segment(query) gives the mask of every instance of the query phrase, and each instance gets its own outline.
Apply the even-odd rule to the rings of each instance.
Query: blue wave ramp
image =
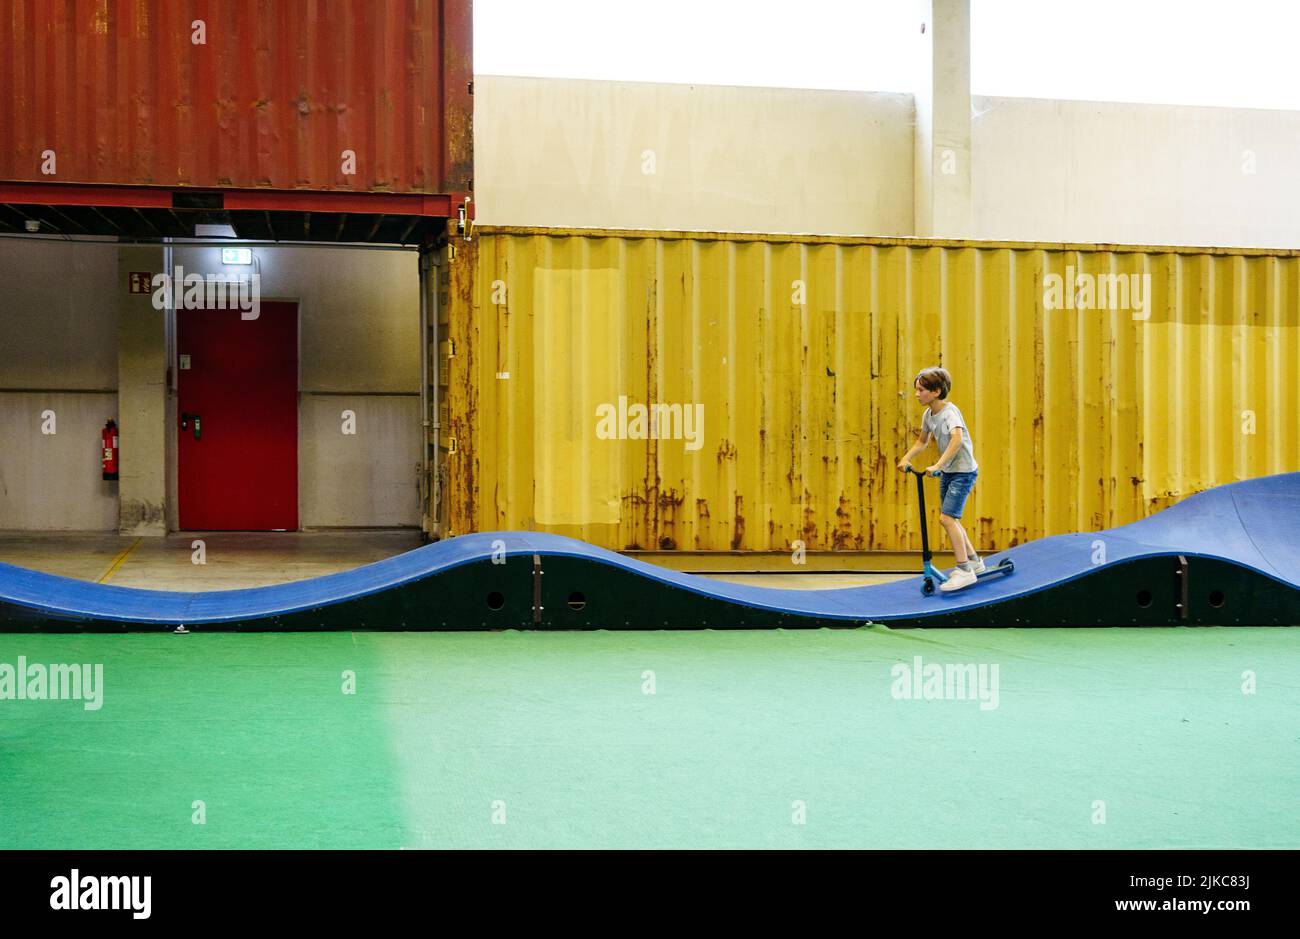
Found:
[[[897,627],[1153,625],[1300,625],[1300,472],[1225,484],[1195,495],[1146,519],[1105,531],[1049,537],[985,557],[986,565],[1013,558],[1015,573],[985,580],[961,591],[923,595],[921,575],[881,585],[819,590],[784,589],[732,584],[656,566],[567,537],[529,532],[485,532],[455,537],[346,572],[268,587],[204,592],[155,591],[96,584],[0,563],[0,631],[151,630],[175,628],[289,630],[392,630],[538,628],[749,628],[851,626],[877,622]]]

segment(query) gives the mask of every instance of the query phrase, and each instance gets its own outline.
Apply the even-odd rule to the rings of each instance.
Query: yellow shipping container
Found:
[[[619,550],[768,551],[890,551],[919,549],[914,484],[894,467],[920,426],[911,380],[924,365],[941,364],[955,376],[952,397],[967,417],[981,473],[964,518],[979,548],[992,551],[1046,535],[1118,526],[1217,483],[1300,468],[1300,258],[1298,252],[668,232],[480,228],[471,242],[459,242],[446,273],[437,372],[442,387],[443,521],[448,533],[505,529],[544,530]]]

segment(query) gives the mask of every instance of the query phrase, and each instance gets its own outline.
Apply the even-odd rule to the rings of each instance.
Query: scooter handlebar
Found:
[[[916,469],[909,465],[906,468],[906,472],[913,473],[919,476],[927,475],[922,471]],[[940,471],[936,471],[929,474],[927,474],[933,477],[938,477],[941,475]]]

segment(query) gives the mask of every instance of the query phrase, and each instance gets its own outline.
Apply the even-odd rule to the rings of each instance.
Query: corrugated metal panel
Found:
[[[956,377],[952,397],[968,418],[982,472],[964,518],[979,546],[989,550],[1052,534],[1121,525],[1213,484],[1300,467],[1300,259],[1290,252],[1165,249],[666,233],[572,232],[483,228],[452,264],[448,424],[458,448],[448,459],[451,530],[536,529],[570,535],[615,549],[786,550],[798,539],[810,550],[919,549],[913,484],[893,468],[920,425],[910,380],[926,364],[943,364]],[[597,408],[631,402],[703,405],[704,423],[698,450],[682,439],[600,439]],[[1102,309],[1076,309],[1102,289],[1115,293]]]
[[[78,0],[32,4],[29,0],[0,1],[0,180],[173,186],[445,193],[467,191],[472,173],[471,0],[283,0],[273,3],[250,0]],[[356,175],[343,173],[343,150],[356,152]],[[54,151],[56,175],[43,174],[44,152]],[[194,44],[200,20],[206,42]]]

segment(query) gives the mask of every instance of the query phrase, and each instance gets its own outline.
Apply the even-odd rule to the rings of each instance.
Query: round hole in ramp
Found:
[[[1223,592],[1219,590],[1213,590],[1209,596],[1209,602],[1212,607],[1217,608],[1222,607],[1225,601],[1225,596]]]
[[[568,598],[567,604],[571,610],[580,611],[584,609],[587,603],[584,593],[574,591]]]
[[[489,609],[493,611],[499,611],[504,607],[505,599],[502,593],[494,591],[488,594],[486,598],[486,602]]]
[[[1146,590],[1142,590],[1138,592],[1136,599],[1138,606],[1142,608],[1148,608],[1152,603],[1152,594]]]

